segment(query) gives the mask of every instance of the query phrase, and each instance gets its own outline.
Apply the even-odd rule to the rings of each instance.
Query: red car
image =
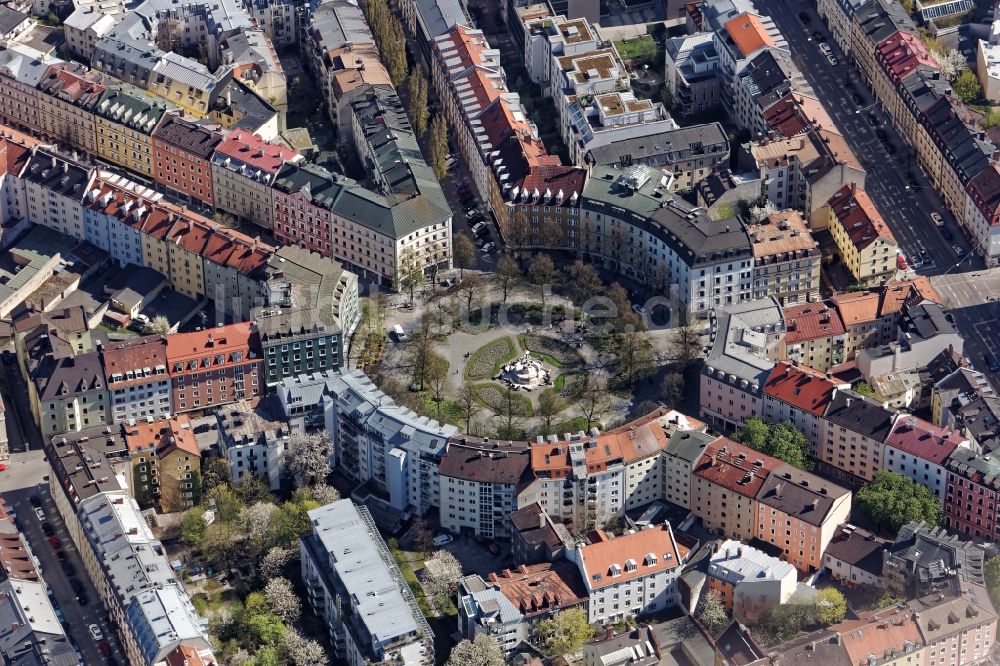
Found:
[[[106,656],[110,653],[110,646],[106,641],[102,641],[98,646],[102,654]]]
[[[905,271],[908,267],[907,262],[905,256],[901,255],[897,255],[897,259],[896,261],[898,270]]]
[[[53,548],[57,548],[57,550],[60,546],[60,542],[57,536],[51,536],[47,538]]]

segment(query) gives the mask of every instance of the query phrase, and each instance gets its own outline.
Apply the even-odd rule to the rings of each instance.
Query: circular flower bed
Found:
[[[491,378],[498,372],[501,365],[514,357],[516,353],[512,338],[502,338],[482,346],[473,353],[466,364],[466,376],[471,379]]]
[[[507,404],[507,398],[505,389],[497,385],[491,384],[481,384],[473,387],[474,392],[478,400],[497,413],[505,413]],[[530,401],[525,396],[514,394],[513,413],[517,416],[531,416],[533,412]]]
[[[547,336],[529,333],[523,336],[524,344],[528,351],[544,354],[563,367],[575,367],[582,364],[582,358],[571,346],[557,339]]]

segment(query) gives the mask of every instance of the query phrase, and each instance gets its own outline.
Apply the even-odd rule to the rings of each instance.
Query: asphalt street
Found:
[[[39,450],[11,456],[8,469],[0,474],[0,491],[7,503],[15,512],[21,531],[41,565],[42,577],[51,590],[50,601],[64,614],[64,627],[80,653],[84,664],[103,664],[108,663],[89,631],[89,625],[99,625],[113,656],[120,665],[126,662],[116,634],[109,623],[104,605],[91,582],[80,557],[49,493],[47,479],[50,468]],[[30,501],[31,496],[36,496],[41,500],[46,522],[50,523],[65,555],[73,569],[72,576],[82,582],[89,601],[84,607],[78,602],[69,582],[69,578],[59,562]]]
[[[23,451],[27,442],[29,450],[40,450],[43,444],[42,436],[34,421],[28,400],[28,390],[20,374],[13,354],[3,354],[0,370],[4,375],[9,394],[5,396],[5,413],[8,426],[8,435],[11,452]]]
[[[840,52],[813,6],[782,0],[757,0],[758,10],[772,18],[787,41],[793,59],[867,172],[865,188],[896,237],[901,249],[911,261],[922,257],[929,261],[917,270],[918,274],[935,275],[954,269],[958,256],[951,245],[959,245],[964,256],[969,246],[940,198],[930,185],[906,143],[898,137],[889,119],[846,57]],[[864,110],[873,111],[897,152],[891,156],[866,118]],[[811,36],[814,31],[823,32],[838,62],[832,66]],[[928,216],[932,210],[941,213],[954,237],[946,241]],[[915,175],[917,186],[907,189],[907,171]],[[958,271],[982,266],[975,259],[972,266],[967,260]],[[797,15],[803,11],[812,19],[805,25]],[[861,103],[855,103],[852,94],[860,95]]]
[[[993,352],[1000,360],[1000,299],[1000,268],[962,273],[955,272],[932,278],[932,283],[953,315],[964,342],[964,355],[969,358],[975,368],[987,376],[994,387],[1000,386],[1000,373],[991,372],[984,358],[987,351]]]

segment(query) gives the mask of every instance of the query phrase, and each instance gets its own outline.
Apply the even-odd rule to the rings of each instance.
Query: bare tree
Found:
[[[422,323],[421,330],[412,336],[408,358],[412,371],[412,379],[418,390],[423,391],[428,377],[428,371],[433,353],[434,343],[429,334],[429,323],[425,319]]]
[[[472,429],[472,422],[475,417],[481,410],[479,403],[472,388],[465,384],[460,390],[457,398],[455,402],[458,407],[465,424],[464,432],[471,433]]]
[[[464,281],[464,270],[472,267],[475,257],[475,247],[472,242],[467,236],[459,234],[454,240],[452,250],[454,263],[459,267],[460,271],[459,281]]]
[[[596,294],[600,293],[602,283],[595,268],[590,264],[577,259],[570,268],[570,273],[571,281],[569,285],[570,292],[574,302],[580,304]]]
[[[494,282],[501,291],[502,295],[502,301],[505,305],[509,295],[518,281],[522,276],[520,268],[516,260],[508,255],[504,255],[500,259],[497,264],[494,274]]]
[[[586,429],[589,431],[593,425],[598,422],[599,414],[607,409],[609,402],[606,383],[595,378],[589,378],[587,386],[581,394],[579,404],[582,412],[587,421]]]
[[[498,416],[501,420],[501,424],[497,432],[497,436],[502,439],[514,439],[518,436],[523,414],[523,407],[516,393],[508,386],[501,390],[502,398],[499,405],[497,406]]]
[[[545,305],[545,288],[551,284],[555,276],[555,268],[551,259],[548,254],[541,253],[537,253],[533,256],[529,265],[527,275],[529,280],[540,288],[541,292],[542,304]]]
[[[558,395],[553,391],[544,391],[539,397],[539,405],[537,415],[542,419],[544,428],[544,435],[552,434],[552,428],[553,422],[557,414],[564,408],[564,404]]]
[[[293,434],[287,443],[284,457],[286,470],[294,482],[297,488],[302,488],[315,485],[319,483],[325,483],[330,471],[329,459],[332,454],[332,442],[325,434],[321,433]]]
[[[400,257],[397,275],[397,289],[403,290],[407,290],[411,303],[414,299],[415,289],[424,283],[425,278],[420,258],[416,251],[410,248],[403,251]]]
[[[643,376],[648,373],[653,366],[653,360],[652,347],[647,335],[642,332],[634,330],[627,330],[621,334],[621,338],[618,347],[618,363],[619,373],[626,385],[634,387]]]
[[[682,374],[675,372],[669,372],[664,377],[661,384],[659,396],[660,400],[666,405],[670,407],[675,407],[681,400],[683,396],[684,380]]]
[[[441,297],[435,300],[434,311],[435,322],[439,335],[444,335],[451,326],[454,314],[454,301],[449,297]]]
[[[468,278],[463,279],[459,286],[459,292],[465,301],[467,316],[471,317],[474,302],[478,304],[482,296],[483,287],[482,282],[479,276],[475,274],[471,274]]]
[[[309,489],[309,493],[312,499],[322,505],[329,504],[341,500],[340,492],[332,486],[322,483],[317,483]]]
[[[290,581],[283,577],[277,577],[269,580],[263,590],[270,610],[288,625],[298,620],[301,614],[301,603]]]
[[[685,324],[674,329],[672,333],[672,341],[671,360],[679,366],[682,372],[686,371],[700,357],[701,346],[699,336],[695,328],[689,324]]]
[[[432,351],[427,368],[427,380],[431,388],[432,393],[437,406],[438,417],[440,420],[442,404],[444,401],[444,391],[446,387],[449,367],[448,363],[444,358]]]

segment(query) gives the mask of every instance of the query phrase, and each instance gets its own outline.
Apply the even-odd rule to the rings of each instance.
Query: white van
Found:
[[[397,341],[401,342],[406,340],[406,335],[401,326],[397,324],[393,326],[393,332],[397,340]]]

